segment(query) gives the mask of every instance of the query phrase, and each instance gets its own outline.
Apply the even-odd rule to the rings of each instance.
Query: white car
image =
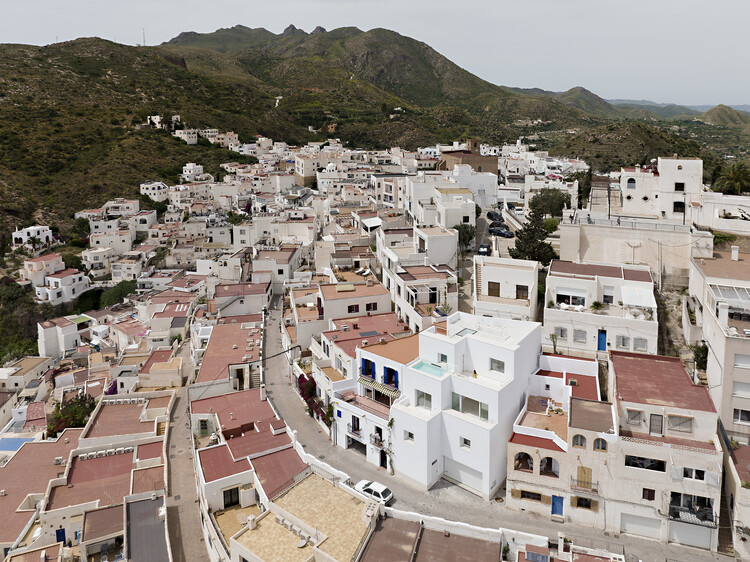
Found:
[[[388,504],[393,500],[393,494],[391,490],[382,484],[373,481],[365,480],[360,480],[354,487],[355,490],[367,496],[368,496],[381,503]]]

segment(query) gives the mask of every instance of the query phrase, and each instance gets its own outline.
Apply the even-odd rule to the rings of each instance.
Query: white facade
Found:
[[[89,278],[77,269],[66,269],[58,273],[46,277],[44,286],[34,288],[37,299],[48,303],[54,306],[77,299],[84,292],[89,288],[90,282]]]
[[[34,251],[51,245],[54,241],[53,235],[51,229],[47,226],[36,225],[20,229],[15,230],[12,235],[12,246],[14,250],[23,247],[29,250]],[[31,244],[32,240],[35,244]]]
[[[538,275],[539,263],[534,261],[474,255],[473,292],[473,314],[481,316],[499,317],[530,321],[536,320],[538,300]]]

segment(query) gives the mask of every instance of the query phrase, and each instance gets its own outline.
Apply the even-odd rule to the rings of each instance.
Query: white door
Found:
[[[482,484],[483,480],[482,473],[472,468],[447,457],[444,457],[444,475],[453,480],[481,493],[482,493]]]
[[[628,514],[621,514],[621,532],[653,538],[660,538],[661,521],[658,519],[651,518]]]
[[[710,549],[713,529],[675,521],[671,521],[669,527],[669,541],[683,545],[697,547],[706,549]]]

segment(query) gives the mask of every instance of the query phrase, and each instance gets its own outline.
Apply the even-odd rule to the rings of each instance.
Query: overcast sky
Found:
[[[0,0],[0,42],[44,44],[92,35],[128,44],[140,43],[144,27],[147,44],[159,44],[184,31],[208,32],[237,24],[266,28],[278,34],[290,23],[309,32],[319,24],[328,29],[353,25],[365,30],[382,26],[425,42],[461,66],[487,80],[502,85],[562,91],[579,84],[606,98],[645,99],[686,104],[750,104],[750,49],[747,44],[750,4],[747,0],[433,0],[123,0]]]

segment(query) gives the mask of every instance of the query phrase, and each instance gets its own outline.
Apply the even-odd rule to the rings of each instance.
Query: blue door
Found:
[[[57,529],[56,532],[56,540],[59,544],[59,542],[63,542],[64,543],[66,539],[65,529]]]
[[[552,511],[552,515],[556,515],[563,516],[563,497],[552,495],[552,505],[551,509]]]
[[[597,349],[600,351],[606,351],[606,330],[599,330],[598,335],[598,345]]]

